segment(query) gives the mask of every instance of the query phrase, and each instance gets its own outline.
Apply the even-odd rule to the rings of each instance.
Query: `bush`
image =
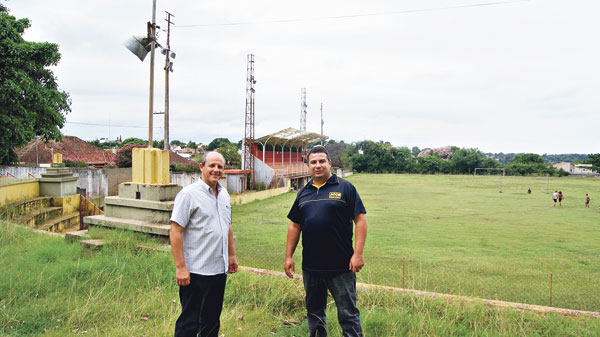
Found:
[[[131,167],[132,165],[132,152],[133,148],[144,148],[147,146],[142,144],[136,143],[131,143],[119,149],[116,155],[115,159],[115,163],[118,167],[122,168],[123,167]]]
[[[172,172],[196,173],[202,172],[201,171],[199,164],[190,163],[192,164],[184,164],[178,163],[170,166]]]
[[[80,160],[74,161],[68,160],[64,160],[63,162],[66,167],[83,168],[87,168],[88,166],[89,165],[85,162]]]

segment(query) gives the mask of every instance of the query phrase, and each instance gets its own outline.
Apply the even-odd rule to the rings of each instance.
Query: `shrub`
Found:
[[[132,152],[133,148],[144,148],[147,146],[142,144],[136,143],[131,143],[119,149],[116,155],[115,160],[115,164],[119,167],[131,167],[132,165]]]

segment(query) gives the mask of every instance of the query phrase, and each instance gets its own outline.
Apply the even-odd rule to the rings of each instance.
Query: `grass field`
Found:
[[[361,175],[348,177],[357,188],[367,209],[368,234],[365,252],[366,266],[359,274],[358,281],[400,287],[402,283],[402,257],[406,258],[405,281],[406,288],[541,305],[550,305],[550,276],[552,272],[552,306],[581,310],[600,311],[600,211],[600,180],[592,178],[580,178],[506,177],[502,179],[502,193],[500,193],[500,176]],[[233,226],[238,239],[238,258],[242,265],[278,270],[282,271],[287,223],[286,215],[296,195],[291,192],[271,199],[234,207],[233,212]],[[562,207],[553,208],[551,194],[546,194],[547,185],[550,191],[561,190],[565,196]],[[584,209],[585,193],[589,193],[592,200],[590,209]],[[301,260],[301,246],[294,255],[299,272]],[[529,187],[533,194],[526,194]]]
[[[0,336],[39,336],[48,337],[81,336],[122,337],[134,336],[157,337],[172,336],[175,322],[180,310],[172,260],[169,253],[136,249],[136,244],[157,245],[151,238],[120,231],[90,231],[93,237],[103,237],[108,245],[98,252],[85,251],[79,243],[68,243],[63,239],[29,231],[0,220]],[[417,336],[597,336],[600,329],[600,319],[585,317],[577,318],[493,308],[479,304],[428,298],[382,291],[360,292],[358,299],[365,335],[370,337]],[[260,276],[240,272],[228,277],[220,333],[227,337],[308,336],[301,282],[280,277]],[[331,336],[341,336],[338,324],[332,323],[327,326]],[[331,323],[335,321],[335,306],[329,303],[327,312]]]

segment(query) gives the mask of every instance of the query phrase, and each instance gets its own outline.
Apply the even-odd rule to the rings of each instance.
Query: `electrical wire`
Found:
[[[91,126],[99,126],[112,127],[131,128],[147,128],[147,126],[131,126],[123,125],[103,124],[92,123],[74,122],[68,122],[67,120],[66,124],[84,125]],[[153,129],[162,129],[162,127],[160,126],[154,126]]]
[[[441,7],[418,9],[395,11],[380,12],[372,13],[358,14],[307,18],[282,19],[280,20],[255,21],[226,23],[206,24],[201,24],[179,25],[173,27],[182,28],[216,27],[221,26],[237,26],[262,24],[285,23],[302,22],[319,21],[366,17],[375,16],[395,15],[412,13],[434,11],[439,11],[475,7],[491,6],[522,2],[528,2],[532,0],[512,0],[508,1],[503,1],[482,3],[462,5]]]

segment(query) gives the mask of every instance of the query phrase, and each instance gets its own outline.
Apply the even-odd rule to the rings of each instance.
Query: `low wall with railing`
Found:
[[[39,183],[36,179],[22,180],[14,180],[5,180],[0,183],[0,206],[17,201],[26,200],[34,198],[39,196]]]

